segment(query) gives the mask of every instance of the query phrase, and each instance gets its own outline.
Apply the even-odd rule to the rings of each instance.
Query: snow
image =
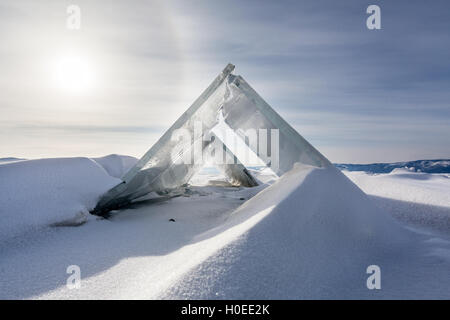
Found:
[[[450,178],[445,174],[438,174],[418,173],[405,169],[394,169],[391,173],[387,174],[370,175],[363,172],[345,172],[346,175],[368,194],[418,203],[425,203],[440,206],[450,207],[450,197],[446,196],[450,194]]]
[[[448,174],[435,174],[415,172],[405,169],[394,169],[390,174],[370,174],[363,172],[352,172],[344,171],[345,175],[355,183],[366,193],[371,196],[372,200],[382,209],[389,212],[395,217],[413,227],[425,227],[432,230],[446,233],[450,233],[450,179]]]
[[[408,298],[449,296],[445,283],[448,279],[449,264],[440,265],[440,261],[426,260],[421,257],[426,251],[418,236],[402,227],[384,212],[378,209],[361,191],[334,168],[323,169],[298,167],[247,202],[233,213],[232,220],[239,219],[241,227],[258,216],[260,221],[239,235],[231,234],[227,245],[189,272],[162,296],[166,298],[209,299],[219,298],[228,299],[239,299],[360,298]],[[377,265],[386,271],[383,278],[384,287],[382,292],[369,291],[364,284],[368,276],[365,271],[369,265]],[[435,251],[429,254],[435,256],[442,252]],[[429,276],[416,277],[420,274]]]
[[[112,214],[108,220],[88,216],[87,211],[92,209],[100,195],[118,182],[126,169],[133,165],[133,159],[115,155],[98,159],[78,158],[31,160],[0,164],[0,238],[0,298],[65,299],[210,298],[214,299],[289,298],[450,298],[450,232],[428,225],[435,219],[434,215],[417,220],[417,210],[410,211],[403,203],[440,208],[449,213],[448,193],[450,182],[446,175],[433,175],[397,170],[387,175],[372,175],[354,172],[344,174],[332,167],[324,169],[299,165],[277,180],[266,171],[254,169],[251,173],[263,184],[254,188],[232,187],[214,170],[203,170],[181,192],[165,197],[154,197]],[[382,274],[382,290],[366,289],[366,267],[374,264],[380,266]],[[66,288],[67,267],[71,265],[80,265],[82,281],[80,290]],[[66,227],[60,225],[78,225],[80,211],[84,214],[83,225]],[[346,175],[366,192],[368,196],[344,176]],[[412,217],[414,228],[410,222],[397,216]]]
[[[212,253],[216,246],[209,247],[206,251],[199,250],[195,245],[194,238],[215,226],[222,224],[230,212],[264,187],[248,188],[200,186],[191,188],[191,196],[149,201],[129,209],[114,213],[109,220],[98,220],[92,219],[82,226],[75,228],[52,228],[43,233],[29,235],[19,242],[10,243],[6,245],[0,244],[1,255],[4,259],[0,260],[0,298],[97,298],[152,298],[198,260],[194,257]],[[80,266],[83,280],[81,290],[70,290],[65,287],[67,277],[66,268],[74,264]],[[172,217],[176,222],[169,222]]]
[[[120,178],[131,168],[139,161],[135,158],[130,156],[126,156],[114,154],[103,157],[93,158],[92,159],[104,168],[109,175],[113,177]]]
[[[98,158],[94,160],[86,158],[67,158],[31,160],[7,162],[0,165],[0,242],[30,231],[54,224],[79,224],[85,222],[89,216],[88,212],[93,209],[100,195],[121,181],[115,177],[120,176],[129,167],[134,158],[113,155],[102,158]]]

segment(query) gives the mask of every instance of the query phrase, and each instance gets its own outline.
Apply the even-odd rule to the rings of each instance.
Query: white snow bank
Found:
[[[138,159],[130,156],[126,156],[114,154],[103,157],[95,158],[91,158],[102,166],[107,172],[111,176],[118,178],[120,178],[132,167],[137,163]]]
[[[0,165],[0,239],[6,239],[34,229],[53,224],[81,223],[85,221],[89,211],[95,206],[99,196],[115,185],[121,183],[119,179],[113,177],[106,172],[118,175],[130,159],[126,158],[118,166],[119,160],[114,156],[97,159],[105,168],[107,172],[96,162],[87,158],[61,158],[19,161]]]
[[[450,207],[450,178],[445,174],[436,174],[413,172],[407,169],[401,168],[393,170],[390,174],[380,174],[374,175],[359,171],[349,172],[347,171],[343,173],[362,189],[365,193],[378,196],[417,203],[427,204],[446,207]]]
[[[396,169],[389,174],[380,174],[374,175],[361,172],[343,172],[376,202],[377,206],[386,211],[396,218],[412,226],[417,227],[431,229],[450,235],[450,178],[445,174],[436,174],[412,172],[406,169]]]
[[[364,193],[335,168],[317,169],[299,167],[286,174],[274,184],[258,194],[240,207],[223,227],[205,233],[204,238],[218,234],[207,241],[210,247],[216,237],[221,239],[216,242],[217,253],[193,268],[161,296],[165,298],[238,299],[355,298],[430,296],[442,295],[443,286],[436,286],[436,281],[448,281],[448,264],[432,272],[434,281],[420,276],[415,272],[424,270],[421,258],[419,241],[414,234],[400,226],[394,219],[376,207]],[[369,265],[379,265],[383,272],[383,291],[368,290],[366,286],[367,275],[366,270]],[[413,268],[412,277],[418,277],[413,285],[404,276]],[[241,228],[241,235],[237,234],[234,226]],[[426,266],[433,266],[433,261],[428,259]],[[422,290],[415,293],[417,286]]]
[[[431,235],[426,242],[416,234],[404,229],[374,206],[362,192],[339,172],[333,169],[303,168],[295,169],[255,196],[265,185],[254,188],[228,188],[203,185],[191,188],[191,196],[179,197],[168,200],[143,203],[114,213],[110,219],[87,224],[79,228],[53,228],[49,233],[31,233],[25,244],[14,242],[0,247],[0,298],[74,299],[199,298],[400,298],[450,298],[449,256],[450,243]],[[382,274],[382,290],[368,290],[366,286],[366,267],[373,264],[380,266]],[[75,264],[81,266],[82,286],[78,291],[66,288],[66,267]],[[98,167],[104,176],[105,171]]]

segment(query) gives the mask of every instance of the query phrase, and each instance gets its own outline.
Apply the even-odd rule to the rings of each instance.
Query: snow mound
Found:
[[[450,233],[450,196],[450,180],[448,176],[444,174],[435,174],[412,172],[406,169],[396,169],[388,174],[380,174],[374,175],[363,172],[345,172],[345,174],[376,202],[377,206],[388,212],[397,219],[411,226],[430,229],[441,232]]]
[[[364,172],[346,172],[345,175],[351,179],[356,184],[366,193],[372,195],[409,202],[446,207],[450,207],[450,197],[447,196],[450,192],[450,178],[444,174],[435,174],[412,172],[406,169],[396,169],[388,174],[383,174],[371,175]]]
[[[393,218],[378,209],[360,189],[335,168],[320,169],[299,166],[283,176],[278,181],[252,198],[235,211],[220,235],[223,247],[203,262],[194,267],[162,295],[163,298],[214,299],[286,299],[309,298],[349,298],[400,297],[405,292],[400,289],[398,276],[403,274],[402,268],[411,262],[407,257],[416,255],[418,241],[416,235],[400,226]],[[378,265],[384,272],[384,291],[368,290],[366,286],[367,275],[366,270],[369,265]],[[259,221],[248,226],[237,238],[233,226],[241,227],[258,217]],[[220,233],[217,229],[210,232]]]
[[[105,169],[108,174],[113,177],[120,178],[132,167],[138,162],[138,159],[130,156],[126,156],[113,154],[107,156],[96,158],[91,158],[96,162]]]
[[[29,160],[8,163],[0,165],[0,239],[7,239],[47,225],[62,225],[79,224],[86,220],[88,213],[95,205],[100,195],[121,181],[111,176],[93,160],[81,157],[79,158],[64,158]],[[123,167],[116,168],[109,164],[110,171],[117,174]],[[108,162],[103,157],[102,162]]]

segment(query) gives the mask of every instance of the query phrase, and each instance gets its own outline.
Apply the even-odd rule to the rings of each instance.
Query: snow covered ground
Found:
[[[432,174],[416,172],[404,168],[394,169],[390,174],[369,174],[362,172],[350,172],[344,171],[346,175],[366,193],[370,196],[375,203],[381,208],[390,213],[396,218],[410,226],[450,235],[450,174]]]
[[[254,173],[263,184],[255,188],[238,188],[230,186],[216,171],[206,170],[192,179],[192,185],[169,197],[151,197],[128,208],[114,212],[108,220],[94,217],[88,214],[101,194],[119,181],[119,177],[135,162],[134,158],[115,155],[96,159],[85,158],[26,160],[17,159],[0,162],[0,298],[74,299],[149,298],[210,298],[214,299],[247,298],[450,298],[450,202],[449,198],[450,182],[448,175],[410,172],[398,169],[389,174],[372,175],[361,172],[341,172],[334,168],[322,169],[299,166],[276,181],[264,171]],[[382,290],[368,290],[366,286],[368,265],[380,265],[382,278]],[[81,268],[81,289],[66,288],[67,269],[72,264]],[[357,184],[368,196],[347,179],[346,175]]]
[[[22,160],[10,158],[0,163],[0,241],[4,241],[12,237],[21,235],[30,231],[53,224],[79,224],[85,222],[89,215],[89,211],[97,204],[98,196],[120,182],[119,177],[135,163],[136,159],[129,157],[123,157],[115,155],[97,159],[79,158],[66,158],[31,160]]]

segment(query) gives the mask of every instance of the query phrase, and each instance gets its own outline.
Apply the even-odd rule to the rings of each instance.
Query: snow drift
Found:
[[[28,160],[0,164],[0,239],[4,239],[52,224],[59,225],[79,224],[85,222],[91,209],[95,206],[99,196],[115,185],[121,182],[117,177],[122,175],[137,160],[131,157],[126,157],[112,155],[96,159],[82,158],[64,158]]]
[[[377,206],[388,212],[396,218],[411,226],[430,229],[435,232],[450,234],[450,177],[446,174],[433,174],[413,171],[408,169],[398,168],[387,174],[368,174],[364,172],[356,172],[344,171],[345,174],[376,202]]]
[[[238,224],[244,225],[257,215],[261,220],[237,237],[230,236],[225,246],[189,272],[161,297],[168,298],[211,299],[284,299],[315,298],[400,298],[422,296],[428,297],[449,295],[442,283],[448,280],[448,264],[444,267],[429,257],[426,263],[421,258],[423,251],[417,236],[403,228],[384,212],[375,207],[364,193],[335,168],[322,169],[299,166],[241,206],[233,215],[225,228]],[[379,265],[383,273],[383,290],[368,290],[366,286],[367,275],[366,270],[369,265]],[[418,277],[431,269],[433,276]],[[230,233],[232,228],[222,233]]]
[[[96,161],[87,158],[49,159],[16,162],[0,165],[0,196],[1,222],[0,297],[7,298],[76,299],[196,298],[226,299],[279,298],[295,299],[300,298],[450,298],[450,242],[434,234],[426,235],[408,230],[376,206],[373,201],[334,167],[323,169],[299,165],[269,186],[263,185],[253,188],[234,188],[203,184],[188,187],[190,194],[161,202],[145,202],[114,213],[109,220],[94,221],[78,228],[53,228],[45,232],[32,232],[13,241],[3,241],[5,235],[17,235],[30,230],[72,219],[81,211],[85,212],[94,206],[99,195],[119,180],[108,173],[120,176],[121,161],[115,156]],[[82,269],[82,289],[70,291],[66,286],[66,267],[77,263]],[[368,290],[366,285],[368,265],[378,265],[381,269],[381,290]],[[420,194],[422,189],[412,183],[425,180],[401,178],[403,173],[395,172],[389,176],[414,187],[407,192]],[[448,179],[430,179],[430,187],[437,183],[448,186]],[[373,180],[373,186],[388,186],[388,182],[378,183],[376,176],[366,176]],[[254,171],[255,176],[262,181],[261,172]],[[213,173],[207,171],[206,177],[214,179]]]
[[[128,170],[136,164],[138,160],[134,157],[114,154],[113,154],[107,156],[96,158],[91,159],[102,166],[110,176],[117,178],[121,178]]]

